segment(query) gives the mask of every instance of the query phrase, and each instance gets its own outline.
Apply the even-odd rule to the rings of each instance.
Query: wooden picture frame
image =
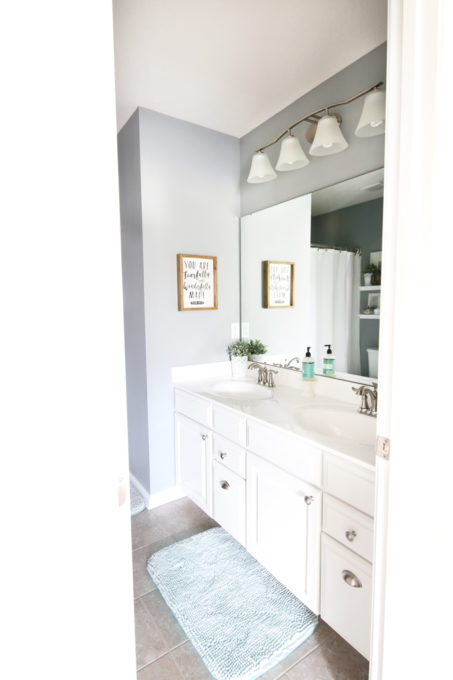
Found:
[[[177,261],[178,311],[214,310],[218,309],[217,282],[217,256],[206,256],[187,254],[177,254]]]
[[[279,261],[271,261],[270,260],[262,262],[263,270],[263,308],[290,308],[294,307],[295,268],[295,262]]]

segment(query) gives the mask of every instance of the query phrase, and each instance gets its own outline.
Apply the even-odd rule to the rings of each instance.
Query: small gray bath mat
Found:
[[[132,483],[130,483],[130,497],[131,513],[131,517],[141,512],[146,507],[144,499]]]
[[[151,556],[147,564],[148,572],[212,675],[218,680],[252,680],[277,664],[312,634],[319,619],[282,585],[222,528],[213,528],[162,549]]]

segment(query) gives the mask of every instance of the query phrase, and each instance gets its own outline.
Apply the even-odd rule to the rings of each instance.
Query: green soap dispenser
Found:
[[[310,351],[311,347],[307,347],[307,350],[304,358],[302,362],[302,376],[303,380],[313,381],[315,379],[314,374],[314,366],[315,362],[311,355]]]
[[[326,354],[323,359],[323,375],[330,376],[335,375],[335,357],[332,352],[331,345],[329,344],[323,345],[328,348]]]

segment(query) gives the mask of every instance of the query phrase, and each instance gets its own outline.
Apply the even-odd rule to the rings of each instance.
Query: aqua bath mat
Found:
[[[151,556],[147,564],[148,572],[212,675],[218,680],[253,680],[278,663],[313,633],[319,619],[268,572],[234,539],[223,528],[213,528],[162,549]]]
[[[146,508],[145,501],[141,495],[132,483],[130,483],[130,497],[131,513],[131,517],[139,513]]]

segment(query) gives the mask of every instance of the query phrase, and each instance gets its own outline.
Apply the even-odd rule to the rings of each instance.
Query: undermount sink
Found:
[[[297,420],[304,429],[311,430],[323,435],[343,439],[352,440],[358,444],[369,445],[374,445],[376,434],[376,419],[372,417],[347,410],[319,406],[305,407],[305,408],[297,414]]]
[[[215,384],[209,390],[210,393],[216,396],[238,400],[260,400],[272,398],[273,394],[272,389],[256,383],[244,380],[226,380]]]

